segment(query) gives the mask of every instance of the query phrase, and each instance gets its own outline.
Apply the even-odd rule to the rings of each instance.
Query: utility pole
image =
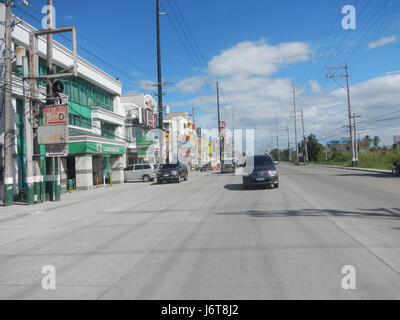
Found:
[[[279,129],[278,124],[279,126],[278,118],[278,114],[276,114],[276,133],[277,151],[278,161],[280,161],[280,157],[279,142]]]
[[[294,117],[295,133],[295,137],[296,155],[296,161],[298,161],[299,157],[298,143],[297,138],[297,120],[296,103],[296,96],[295,87],[295,83],[293,80],[293,99]]]
[[[288,143],[288,150],[289,159],[290,163],[292,159],[291,156],[290,140],[290,130],[288,125],[287,127],[283,128],[280,129],[285,129],[287,131]]]
[[[216,84],[217,88],[217,102],[218,120],[218,130],[219,148],[219,152],[220,160],[221,172],[222,170],[222,151],[221,134],[220,116],[220,110],[219,93],[219,84],[217,80]]]
[[[355,150],[355,139],[352,128],[353,127],[352,122],[352,112],[350,95],[350,91],[348,65],[346,64],[345,66],[341,67],[331,67],[326,69],[331,72],[327,75],[327,78],[331,78],[347,91],[348,113],[349,124],[350,136],[352,151],[352,165],[355,166],[357,165]],[[339,78],[340,77],[345,77],[346,79],[347,88],[346,88],[338,82],[335,78]],[[337,70],[339,69],[343,69],[345,70],[345,74],[339,74],[341,75],[334,74],[333,75],[332,70]]]
[[[234,155],[235,143],[235,124],[234,111],[233,106],[231,106],[232,116],[232,129],[233,127],[232,134],[232,162],[235,157]]]
[[[55,157],[51,157],[52,179],[51,191],[50,196],[50,201],[60,200],[60,197],[58,193],[58,184],[56,180],[56,161]],[[47,75],[53,74],[53,63],[52,65],[53,57],[53,35],[49,33],[46,37],[47,51],[47,57],[46,61],[47,69]],[[46,92],[47,98],[46,104],[51,106],[55,102],[54,98],[53,87],[54,79],[48,79],[47,84]],[[53,0],[47,0],[47,29],[50,30],[53,28]],[[59,164],[59,158],[57,158],[57,167]]]
[[[28,57],[27,57],[25,48],[21,47],[17,49],[17,54],[19,54],[19,50],[21,50],[22,59],[23,77],[23,84],[24,106],[24,116],[25,138],[26,165],[27,200],[28,205],[34,204],[34,185],[33,162],[33,129],[32,125],[33,123],[31,103],[28,93],[29,87],[26,82],[26,78],[28,78],[29,74]]]
[[[12,77],[12,55],[11,51],[12,39],[11,35],[12,17],[11,12],[13,4],[12,0],[6,0],[5,5],[6,5],[5,26],[5,84],[4,89],[5,93],[4,98],[4,168],[4,205],[9,206],[13,205],[14,168],[13,159],[13,142],[15,138],[15,132],[12,121],[12,112],[13,108],[12,101],[12,87],[11,83]]]
[[[161,52],[160,29],[160,16],[166,13],[160,13],[160,0],[156,0],[156,14],[157,36],[157,64],[158,82],[157,87],[158,85],[158,97],[159,119],[159,135],[160,155],[160,159],[163,164],[163,141],[164,137],[163,118],[163,106],[162,95],[163,97],[162,88],[162,80],[161,57]]]
[[[356,163],[358,164],[359,159],[358,156],[359,152],[358,147],[357,132],[356,127],[356,118],[361,118],[361,116],[357,116],[356,113],[353,113],[353,117],[354,131],[355,147],[355,153]]]
[[[303,129],[303,138],[305,150],[305,162],[308,162],[309,161],[308,154],[307,138],[305,132],[304,121],[303,110],[301,110],[302,127]]]

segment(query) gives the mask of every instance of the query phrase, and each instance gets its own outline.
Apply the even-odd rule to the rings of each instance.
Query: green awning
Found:
[[[70,143],[69,146],[69,154],[107,154],[122,155],[126,153],[125,147],[117,145],[108,144],[104,144],[91,142],[79,142],[75,143]]]
[[[79,116],[86,118],[91,119],[91,108],[88,106],[86,106],[69,101],[69,107],[68,109],[69,113],[74,115]]]

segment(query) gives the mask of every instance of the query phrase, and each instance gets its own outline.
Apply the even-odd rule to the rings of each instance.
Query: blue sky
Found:
[[[173,82],[166,89],[165,103],[171,106],[172,111],[191,111],[192,106],[197,109],[199,125],[210,128],[216,126],[215,89],[206,84],[220,81],[223,118],[230,122],[233,107],[237,127],[257,129],[258,149],[265,145],[265,137],[275,135],[275,117],[279,114],[279,127],[294,126],[289,116],[292,111],[290,87],[293,79],[296,84],[298,108],[304,110],[307,133],[314,132],[319,139],[345,137],[346,113],[347,109],[345,91],[332,80],[326,78],[325,66],[339,66],[347,62],[350,67],[350,78],[354,111],[361,115],[365,124],[360,127],[361,134],[380,135],[385,144],[391,144],[392,135],[400,133],[399,122],[390,119],[400,115],[397,97],[400,91],[399,58],[400,0],[324,0],[285,0],[277,1],[255,0],[240,1],[236,0],[161,0],[162,7],[169,15],[161,17],[163,80]],[[155,0],[109,1],[101,0],[69,1],[53,0],[57,13],[57,26],[73,25],[77,27],[79,45],[109,63],[105,63],[81,49],[79,54],[112,75],[121,79],[124,93],[145,91],[139,84],[156,81]],[[47,2],[32,0],[32,8],[23,7],[24,12],[17,8],[13,11],[35,26],[40,26],[28,13],[41,20],[41,7]],[[344,16],[341,12],[343,5],[354,5],[357,15],[357,30],[344,30],[340,22]],[[193,63],[174,28],[178,29],[181,37],[197,62]],[[188,39],[179,27],[181,23]],[[366,121],[375,118],[379,121]],[[283,128],[279,134],[284,136]],[[337,79],[344,84],[344,79]]]

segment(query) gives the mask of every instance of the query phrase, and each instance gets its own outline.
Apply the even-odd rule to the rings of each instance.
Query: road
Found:
[[[280,188],[242,190],[241,176],[192,173],[188,182],[164,185],[133,183],[65,195],[62,202],[30,206],[0,207],[0,299],[342,299],[400,299],[400,179],[387,175],[325,168],[295,167],[283,164],[279,166]],[[56,290],[42,289],[42,268],[47,264],[55,267]],[[355,266],[356,289],[345,290],[342,286],[342,268],[347,265]]]

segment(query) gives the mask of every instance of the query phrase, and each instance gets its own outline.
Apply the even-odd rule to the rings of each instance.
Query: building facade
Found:
[[[129,165],[139,163],[153,163],[160,162],[159,155],[159,151],[158,130],[155,129],[158,127],[157,104],[153,96],[146,94],[134,94],[134,95],[121,96],[121,108],[124,114],[124,129],[126,152],[126,164]]]
[[[114,183],[123,183],[123,169],[126,163],[125,140],[125,115],[120,102],[122,87],[122,83],[82,58],[78,56],[78,77],[62,79],[64,86],[64,94],[68,102],[69,143],[68,147],[69,152],[67,157],[62,157],[57,164],[52,176],[52,159],[46,156],[45,145],[35,149],[34,161],[37,168],[34,180],[36,188],[35,193],[40,200],[45,200],[48,194],[48,181],[54,179],[55,172],[58,186],[63,187],[70,181],[79,189],[87,190],[99,185]],[[26,165],[24,123],[24,113],[31,107],[25,104],[22,77],[14,66],[12,85],[12,100],[13,116],[12,120],[16,134],[13,138],[14,176],[14,184],[13,188],[14,196],[22,195],[26,184]],[[72,65],[73,57],[72,51],[54,41],[53,46],[53,64],[59,72],[67,69]],[[12,35],[13,52],[17,46],[24,47],[29,54],[29,34],[37,29],[24,22],[15,25]],[[38,42],[40,75],[45,75],[47,70],[46,63],[46,39],[40,36]],[[2,112],[0,122],[0,145],[4,144],[4,112]],[[39,82],[40,98],[44,101],[45,83]],[[1,152],[0,172],[4,165],[4,150],[0,146]],[[4,5],[0,3],[0,15],[4,16]],[[0,28],[0,33],[4,34],[3,24]]]

